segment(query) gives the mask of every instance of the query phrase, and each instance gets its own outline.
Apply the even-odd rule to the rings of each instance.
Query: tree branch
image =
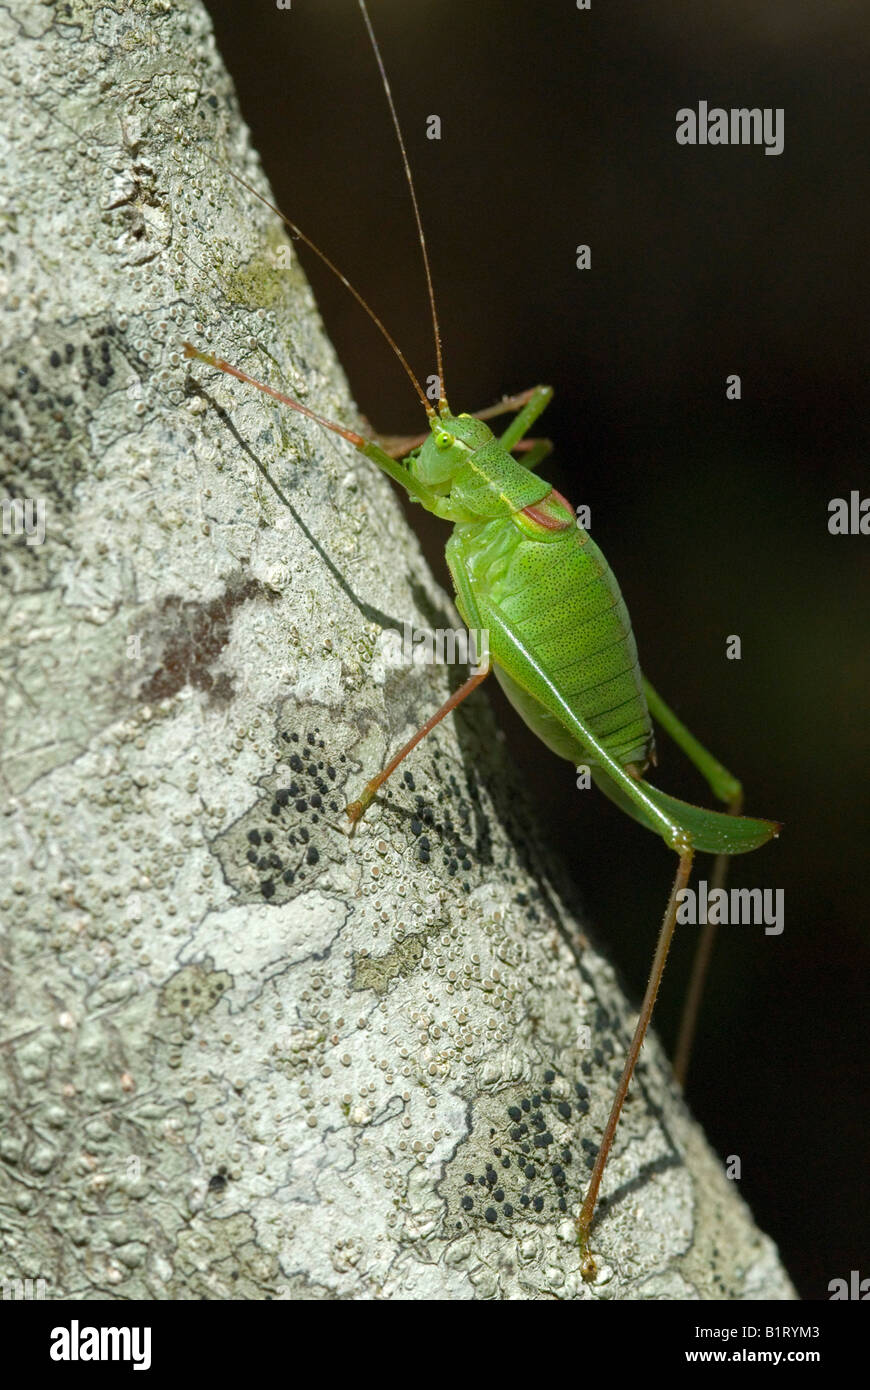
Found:
[[[74,21],[41,4],[0,8],[3,201],[0,420],[8,534],[2,536],[2,1083],[0,1184],[5,1244],[0,1277],[46,1279],[50,1298],[792,1297],[787,1277],[683,1105],[657,1042],[649,1041],[618,1134],[593,1239],[602,1267],[597,1285],[583,1285],[572,1227],[629,1035],[630,1013],[609,968],[584,939],[545,846],[537,845],[484,698],[436,729],[351,840],[341,810],[388,755],[444,698],[454,674],[441,667],[386,668],[375,643],[381,627],[455,627],[457,616],[428,573],[388,482],[340,440],[182,355],[183,339],[216,351],[337,420],[359,422],[305,282],[275,219],[224,171],[232,167],[266,191],[200,5],[149,3],[115,8],[76,4]]]

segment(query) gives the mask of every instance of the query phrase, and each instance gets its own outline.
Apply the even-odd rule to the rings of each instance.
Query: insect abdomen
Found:
[[[527,536],[516,526],[495,520],[481,525],[457,526],[456,538],[466,556],[466,568],[476,593],[483,593],[550,677],[580,719],[587,724],[620,764],[646,767],[652,748],[652,731],[629,614],[612,571],[592,538],[575,526],[543,542]],[[496,663],[496,675],[509,698],[529,726],[554,752],[575,761],[591,761],[564,727]]]

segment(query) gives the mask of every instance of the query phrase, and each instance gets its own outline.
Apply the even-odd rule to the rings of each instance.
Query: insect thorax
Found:
[[[472,517],[484,519],[509,516],[544,499],[551,490],[550,484],[527,469],[500,445],[485,422],[466,416],[452,416],[445,413],[433,422],[431,433],[409,464],[411,473],[439,496],[448,496],[457,507]]]

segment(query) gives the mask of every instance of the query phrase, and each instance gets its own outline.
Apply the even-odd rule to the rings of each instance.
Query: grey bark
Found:
[[[49,1298],[789,1298],[794,1294],[776,1256],[682,1103],[656,1040],[649,1041],[618,1135],[593,1242],[602,1268],[594,1286],[582,1284],[572,1224],[623,1056],[632,1018],[609,967],[586,941],[544,848],[536,845],[484,699],[436,732],[352,840],[341,807],[450,688],[444,667],[385,668],[376,641],[381,628],[456,626],[456,614],[429,574],[387,481],[342,442],[180,353],[190,337],[340,420],[358,420],[304,279],[273,217],[223,171],[226,163],[265,189],[203,11],[194,1],[57,7],[20,0],[0,8],[2,172],[0,431],[3,455],[2,674],[0,1280],[45,1279]],[[545,1142],[523,1156],[517,1131],[538,1096]]]

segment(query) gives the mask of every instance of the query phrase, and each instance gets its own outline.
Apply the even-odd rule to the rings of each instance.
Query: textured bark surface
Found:
[[[439,666],[386,669],[376,646],[381,627],[455,627],[455,613],[428,573],[387,481],[343,443],[180,354],[185,337],[216,350],[337,419],[357,419],[303,277],[272,216],[212,161],[222,160],[263,187],[204,13],[193,1],[56,6],[20,0],[0,7],[2,158],[0,406],[4,499],[31,499],[46,535],[16,534],[16,509],[6,506],[2,542],[2,662],[0,1279],[45,1278],[50,1298],[742,1298],[794,1296],[781,1265],[676,1093],[658,1043],[650,1041],[620,1129],[594,1236],[601,1278],[582,1284],[572,1226],[632,1023],[610,969],[588,944],[527,817],[483,697],[434,733],[352,840],[341,807],[459,677]]]

